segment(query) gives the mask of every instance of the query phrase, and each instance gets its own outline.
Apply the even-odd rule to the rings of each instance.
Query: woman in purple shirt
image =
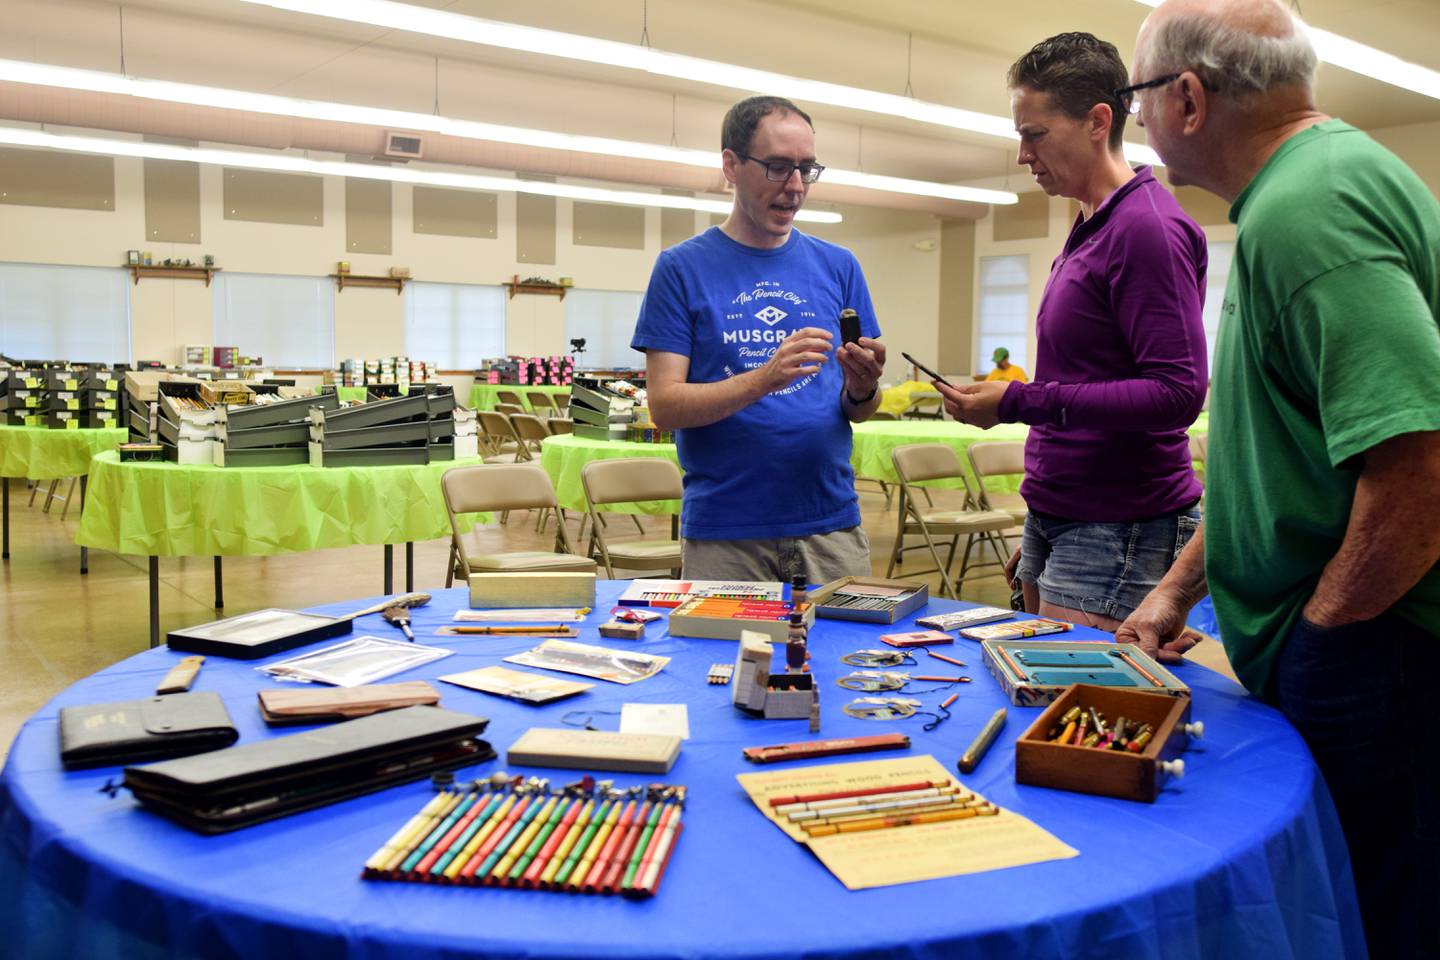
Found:
[[[1192,470],[1186,430],[1202,409],[1207,382],[1206,345],[1201,317],[1207,260],[1206,237],[1146,166],[1131,170],[1122,153],[1122,133],[1131,102],[1115,97],[1129,77],[1115,47],[1086,33],[1066,33],[1041,42],[1011,67],[1008,78],[1020,146],[1016,162],[1028,167],[1044,193],[1079,200],[1082,209],[1050,274],[1036,318],[1037,360],[1033,383],[992,382],[946,389],[946,408],[958,421],[988,428],[1001,421],[1031,424],[1025,451],[1026,475],[1021,490],[1029,508],[1017,569],[1030,611],[1114,631],[1165,573],[1198,524],[1201,487]]]

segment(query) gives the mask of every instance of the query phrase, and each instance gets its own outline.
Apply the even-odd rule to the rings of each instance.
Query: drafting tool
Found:
[[[189,656],[184,658],[169,671],[156,688],[156,694],[167,694],[184,692],[190,689],[205,660],[204,656]]]
[[[410,626],[410,615],[409,608],[401,604],[392,604],[381,611],[382,618],[388,622],[400,628],[408,640],[414,642],[415,638]]]
[[[982,760],[1006,722],[1008,712],[1003,706],[993,714],[960,758],[958,764],[959,771],[967,774],[972,772]]]
[[[860,670],[838,679],[837,684],[844,688],[862,692],[879,692],[900,690],[912,681],[931,682],[950,684],[971,682],[969,677],[955,676],[911,675],[907,673],[866,670]]]
[[[883,667],[916,664],[913,656],[905,652],[893,650],[861,650],[844,655],[840,658],[841,662],[849,665],[863,667]]]
[[[1123,689],[1132,689],[1176,697],[1189,697],[1189,689],[1182,681],[1135,645],[1101,641],[994,640],[981,643],[986,668],[994,675],[1012,703],[1022,706],[1040,705],[1053,701],[1073,685],[1079,683]]]
[[[744,748],[742,752],[746,760],[756,763],[769,763],[837,755],[897,749],[906,749],[911,745],[908,735],[892,733],[875,736],[840,738],[756,747]]]
[[[896,697],[861,697],[844,705],[843,710],[847,715],[858,719],[879,720],[903,719],[914,715],[920,704],[918,700]]]
[[[436,630],[436,635],[478,635],[574,638],[579,636],[579,630],[562,624],[525,626],[503,626],[450,624],[441,627]]]

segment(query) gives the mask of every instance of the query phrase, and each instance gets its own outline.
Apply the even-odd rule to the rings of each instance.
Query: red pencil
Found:
[[[577,798],[571,805],[558,826],[552,832],[550,837],[520,879],[518,885],[522,887],[533,887],[550,859],[575,821],[584,802]]]
[[[627,832],[633,820],[638,801],[631,800],[624,809],[615,827],[580,886],[586,892],[594,892],[598,887],[598,881],[603,877],[610,858]]]
[[[505,818],[461,871],[459,876],[467,880],[473,880],[475,873],[502,837],[506,835],[527,806],[535,800],[534,796],[527,796],[513,806]]]
[[[826,793],[772,798],[768,801],[772,807],[795,803],[844,798],[886,793],[901,792],[947,785],[943,782],[920,781],[913,783],[893,785]]]
[[[656,851],[660,847],[668,825],[675,816],[680,807],[679,803],[673,803],[666,804],[666,809],[651,836],[648,843],[639,860],[639,864],[630,884],[623,892],[630,893],[640,887]]]

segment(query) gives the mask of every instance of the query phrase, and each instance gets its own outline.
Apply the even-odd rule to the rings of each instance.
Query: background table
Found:
[[[553,397],[569,396],[571,392],[570,386],[536,386],[516,384],[499,384],[475,383],[471,389],[469,406],[476,410],[493,410],[497,402],[497,392],[503,390],[514,392],[520,396],[522,406],[528,412],[534,412],[527,395],[528,391],[536,391],[549,394]]]
[[[309,466],[227,467],[165,463],[120,463],[114,452],[94,457],[88,507],[83,516],[76,541],[88,547],[150,557],[151,646],[158,642],[158,557],[163,556],[214,556],[216,561],[216,608],[223,607],[220,558],[224,556],[262,556],[360,544],[385,544],[384,592],[392,593],[393,544],[406,543],[406,590],[413,589],[413,542],[452,535],[440,484],[441,476],[451,468],[480,462],[476,460],[443,461],[424,465],[318,468]],[[467,528],[483,515],[474,515],[464,519]]]
[[[646,443],[600,440],[561,434],[545,438],[542,442],[541,465],[549,476],[556,490],[557,501],[563,509],[587,512],[587,504],[581,481],[582,468],[591,460],[642,457],[664,457],[678,464],[677,447],[672,443]],[[652,502],[607,504],[606,511],[634,515],[679,515],[681,501],[650,501]]]
[[[359,402],[365,402],[368,394],[366,386],[335,386],[335,392],[339,400],[344,403]],[[318,395],[325,392],[324,386],[316,386],[314,392]]]
[[[1040,711],[1011,707],[1008,727],[966,785],[1036,822],[1081,852],[1071,860],[849,893],[803,848],[761,817],[736,783],[734,774],[761,769],[741,760],[741,747],[806,739],[806,722],[747,719],[730,705],[731,688],[705,685],[708,664],[733,658],[734,642],[673,639],[658,622],[634,648],[675,658],[658,676],[628,687],[600,682],[589,692],[547,707],[532,707],[441,683],[442,707],[492,718],[486,735],[501,754],[527,728],[592,717],[597,728],[615,729],[621,702],[688,703],[691,735],[670,775],[613,775],[621,786],[658,780],[690,786],[685,828],[657,897],[647,902],[503,889],[458,889],[360,880],[361,864],[432,795],[428,783],[405,785],[221,836],[200,837],[137,807],[130,795],[101,793],[119,768],[64,772],[58,763],[56,722],[59,707],[145,696],[181,655],[161,649],[134,656],[66,690],[25,724],[0,775],[0,917],[8,942],[34,957],[186,956],[537,960],[541,958],[945,958],[1338,957],[1364,954],[1345,852],[1326,791],[1303,744],[1283,718],[1203,667],[1182,668],[1206,735],[1186,754],[1187,776],[1167,786],[1154,806],[1014,784],[1013,741]],[[823,737],[901,731],[948,768],[1003,697],[966,640],[952,648],[976,681],[961,688],[951,719],[929,734],[918,719],[880,724],[843,717],[839,654],[874,644],[877,627],[821,619],[811,633],[814,670],[822,685]],[[535,644],[530,638],[434,637],[465,594],[443,590],[415,616],[417,638],[457,652],[397,679],[427,678],[484,666]],[[211,657],[195,686],[221,694],[246,743],[277,734],[259,721],[254,691],[271,683],[244,663]],[[595,628],[624,583],[602,580],[597,611],[581,629],[581,642],[599,642]],[[399,635],[375,615],[356,622],[356,634]],[[461,781],[505,768],[503,759],[460,770]],[[582,772],[521,768],[563,784]],[[359,600],[320,609],[339,613],[364,605]],[[930,609],[954,609],[954,601],[932,601]],[[920,696],[932,709],[943,693]]]
[[[0,553],[4,560],[9,560],[9,481],[11,477],[34,480],[55,480],[78,476],[81,481],[81,506],[83,510],[91,458],[98,452],[115,450],[116,445],[128,441],[127,429],[76,429],[72,430],[0,425],[0,507],[3,548]],[[88,573],[86,548],[82,546],[80,573]]]

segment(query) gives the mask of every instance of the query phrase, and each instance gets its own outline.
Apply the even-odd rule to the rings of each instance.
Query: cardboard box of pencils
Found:
[[[928,605],[928,586],[922,582],[869,577],[847,576],[826,584],[808,596],[817,607],[817,616],[828,619],[837,619],[890,624],[905,618]]]
[[[1190,738],[1185,728],[1190,715],[1191,699],[1166,697],[1132,690],[1088,684],[1075,684],[1048,706],[1015,744],[1016,783],[1154,803],[1167,775],[1164,763],[1181,757]],[[1076,705],[1086,712],[1093,706],[1111,728],[1122,717],[1130,731],[1148,723],[1154,731],[1141,751],[1052,742],[1052,732],[1065,732],[1060,720]]]
[[[673,611],[669,620],[670,636],[739,640],[743,631],[753,631],[764,635],[773,641],[782,642],[787,638],[792,604],[788,601],[731,599],[715,597],[696,597],[683,603]],[[805,624],[809,626],[814,624],[815,606],[808,603],[802,612]]]

